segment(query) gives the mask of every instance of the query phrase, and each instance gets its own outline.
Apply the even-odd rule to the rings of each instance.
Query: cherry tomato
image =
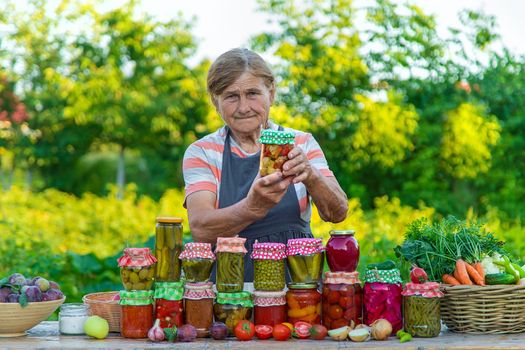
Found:
[[[289,339],[291,335],[291,331],[289,327],[287,325],[283,324],[278,324],[274,326],[273,331],[272,333],[275,340],[280,341],[284,341]]]
[[[338,302],[340,296],[338,292],[336,291],[330,291],[329,295],[328,296],[328,303],[330,304],[334,304]]]
[[[337,304],[333,304],[335,305],[331,305],[328,313],[329,317],[335,320],[341,318],[343,315],[343,309]]]
[[[255,333],[255,328],[254,324],[249,321],[245,320],[241,320],[236,326],[234,330],[235,335],[238,339],[242,341],[251,340],[253,337]]]
[[[265,340],[263,339],[268,339],[272,337],[273,328],[272,326],[264,325],[258,325],[256,326],[255,327],[255,333],[258,339]]]
[[[331,322],[331,329],[336,329],[345,326],[346,326],[350,323],[348,321],[342,318],[338,319],[337,319]]]
[[[352,305],[352,301],[349,297],[345,296],[343,296],[339,299],[338,303],[340,307],[341,306],[344,310]]]
[[[323,325],[327,327],[329,329],[331,329],[331,325],[332,319],[330,319],[327,315],[323,315],[323,322],[322,320]]]
[[[355,318],[356,316],[356,310],[353,308],[348,308],[344,313],[344,318],[349,321]]]
[[[327,333],[327,329],[326,327],[322,325],[316,324],[317,325],[313,325],[310,329],[310,335],[311,339],[318,340],[322,340],[326,337]]]
[[[293,336],[300,339],[305,339],[309,337],[310,335],[310,328],[313,326],[307,322],[299,321],[295,323],[294,322],[294,327]]]

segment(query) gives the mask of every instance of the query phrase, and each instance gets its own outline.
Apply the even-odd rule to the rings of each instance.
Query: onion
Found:
[[[388,320],[384,319],[378,319],[371,324],[371,335],[373,339],[378,340],[386,340],[391,335],[392,331],[392,326],[390,322]]]

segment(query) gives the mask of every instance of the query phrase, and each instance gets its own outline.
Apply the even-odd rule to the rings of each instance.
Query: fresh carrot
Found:
[[[451,275],[447,274],[444,274],[442,277],[443,282],[448,284],[455,285],[460,285],[460,283],[456,278]]]
[[[473,283],[469,277],[466,266],[466,262],[461,259],[457,259],[456,262],[455,278],[462,284],[467,285],[473,285]]]
[[[469,264],[465,262],[466,271],[473,282],[478,285],[483,286],[485,285],[484,280],[484,278],[482,278],[474,267]]]
[[[485,273],[482,265],[481,262],[477,261],[479,262],[474,263],[473,266],[476,270],[480,276],[484,281],[485,277]]]

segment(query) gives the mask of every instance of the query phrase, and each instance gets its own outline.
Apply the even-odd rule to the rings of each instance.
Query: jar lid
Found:
[[[286,259],[286,245],[282,243],[260,243],[256,241],[253,245],[253,251],[251,255],[251,259],[275,260]]]
[[[270,129],[263,129],[259,141],[262,144],[294,144],[295,137],[294,133],[290,132],[274,130]]]
[[[149,266],[157,262],[157,260],[151,253],[150,248],[124,248],[124,255],[118,259],[118,267],[128,266],[133,267],[138,267]]]
[[[289,289],[317,289],[318,285],[317,283],[289,283],[288,286]]]
[[[219,252],[244,253],[248,253],[244,245],[246,240],[246,238],[236,236],[234,237],[218,237],[217,240],[216,253]]]
[[[331,235],[353,235],[355,234],[355,230],[332,230],[328,233]]]
[[[212,288],[213,284],[212,282],[198,283],[189,283],[189,282],[185,284],[184,299],[191,299],[196,300],[201,299],[208,298],[215,299],[215,294]]]
[[[435,297],[439,298],[445,295],[440,291],[439,287],[439,283],[435,282],[426,282],[424,283],[408,283],[405,285],[405,289],[402,293],[402,295],[407,296],[420,296],[428,298],[435,298]]]
[[[119,292],[120,298],[119,304],[122,305],[140,306],[144,305],[148,305],[153,303],[153,299],[154,291],[152,290],[147,290],[127,291],[123,290]]]
[[[298,239],[292,239],[288,240],[287,245],[286,253],[288,256],[293,255],[308,255],[318,253],[323,251],[322,239],[318,238],[302,238]]]
[[[184,288],[182,282],[156,282],[155,287],[154,298],[157,299],[174,300],[174,301],[182,299],[184,292]]]
[[[395,269],[387,270],[367,269],[365,276],[365,282],[372,283],[377,282],[381,283],[396,284],[403,283],[401,278],[399,269]]]
[[[182,223],[183,219],[179,217],[157,217],[156,220],[157,223]]]
[[[326,271],[324,277],[324,283],[327,284],[359,284],[361,283],[359,279],[359,272],[356,271],[352,272],[334,272]]]
[[[212,247],[210,243],[204,243],[190,242],[185,244],[183,252],[180,254],[179,259],[191,259],[196,258],[211,259],[215,260],[215,256],[212,251]]]
[[[223,304],[240,305],[246,307],[253,307],[252,294],[246,291],[241,292],[227,293],[221,292],[217,293],[217,297],[216,302],[219,304]]]
[[[259,291],[255,290],[253,293],[254,301],[254,305],[259,306],[274,306],[285,305],[286,303],[285,294],[287,293],[284,291]]]

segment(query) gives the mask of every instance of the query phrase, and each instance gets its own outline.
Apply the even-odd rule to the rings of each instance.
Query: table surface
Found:
[[[60,335],[58,329],[58,321],[45,321],[28,331],[26,336],[14,338],[0,338],[0,349],[136,349],[166,349],[170,348],[185,349],[248,349],[252,350],[263,349],[327,349],[358,348],[382,350],[389,350],[399,348],[419,350],[432,349],[525,349],[525,333],[504,335],[471,335],[454,333],[446,331],[442,332],[440,336],[435,338],[415,338],[410,342],[401,344],[397,338],[393,337],[385,341],[370,341],[362,343],[347,341],[338,342],[329,339],[320,341],[294,339],[282,342],[271,340],[261,341],[257,340],[241,342],[233,338],[221,341],[210,339],[202,339],[189,343],[170,343],[166,342],[154,343],[146,339],[137,340],[121,338],[118,333],[111,333],[106,339],[98,340],[84,336],[70,336]]]

